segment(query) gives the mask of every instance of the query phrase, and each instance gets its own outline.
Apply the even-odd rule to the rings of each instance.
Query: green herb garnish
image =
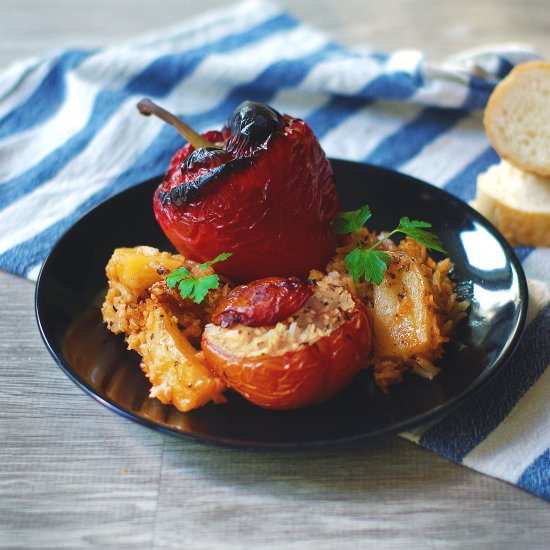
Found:
[[[334,224],[335,232],[338,234],[357,233],[358,231],[372,215],[368,205],[364,205],[358,210],[343,212],[339,212],[336,217]]]
[[[411,220],[407,217],[401,217],[398,226],[369,248],[364,248],[358,233],[360,229],[372,215],[368,206],[364,205],[359,210],[338,213],[334,225],[336,234],[354,234],[357,240],[357,247],[347,254],[344,259],[345,265],[356,284],[362,276],[367,282],[371,282],[377,285],[381,284],[386,270],[390,262],[390,255],[377,249],[383,241],[398,233],[402,233],[412,238],[427,248],[441,252],[445,252],[438,237],[427,230],[432,224],[423,221]]]
[[[217,289],[219,286],[219,276],[216,274],[195,278],[184,266],[167,274],[165,278],[168,287],[172,289],[177,286],[182,298],[189,298],[199,305],[202,302],[210,289]],[[199,267],[204,271],[213,264],[224,261],[230,257],[232,253],[225,252],[220,254],[213,259],[203,263]]]

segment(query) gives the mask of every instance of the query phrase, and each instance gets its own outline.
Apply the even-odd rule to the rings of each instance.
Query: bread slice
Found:
[[[493,146],[502,158],[527,171],[544,176],[550,176],[550,62],[533,61],[518,66],[496,87],[486,107],[484,118],[485,129]]]
[[[543,177],[528,173],[503,160],[499,164],[491,166],[486,172],[479,174],[477,181],[477,194],[472,206],[490,220],[503,234],[512,245],[518,245],[538,247],[550,247],[550,177]]]

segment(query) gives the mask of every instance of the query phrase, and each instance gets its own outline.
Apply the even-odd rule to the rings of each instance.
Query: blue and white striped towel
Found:
[[[154,119],[146,122],[135,114],[135,101],[144,95],[155,98],[200,131],[221,126],[235,106],[247,98],[270,103],[281,111],[305,118],[314,129],[328,155],[387,166],[426,180],[467,200],[473,197],[477,174],[499,159],[486,140],[479,114],[495,84],[514,64],[533,57],[533,53],[517,47],[495,49],[456,59],[440,68],[428,65],[417,51],[399,51],[392,54],[344,49],[279,10],[277,6],[261,1],[250,1],[120,46],[96,51],[69,50],[50,57],[15,65],[0,75],[0,268],[33,279],[56,239],[87,210],[105,198],[164,171],[172,154],[183,143],[176,131]],[[530,279],[531,307],[527,332],[514,358],[487,388],[439,423],[405,436],[456,462],[510,482],[550,500],[550,338],[550,250],[521,248],[517,250]]]

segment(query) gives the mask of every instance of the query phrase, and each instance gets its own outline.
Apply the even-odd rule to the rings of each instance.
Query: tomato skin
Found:
[[[303,407],[321,402],[331,397],[352,381],[356,373],[367,365],[372,346],[371,328],[365,306],[355,298],[356,307],[352,311],[349,318],[342,326],[310,345],[276,356],[238,357],[218,348],[203,335],[201,346],[208,364],[212,371],[228,385],[256,405],[271,409],[291,409]]]
[[[162,194],[205,173],[181,173],[180,164],[194,149],[188,145],[179,150],[172,160],[168,173],[156,192],[153,201],[156,218],[165,233],[177,250],[187,258],[201,262],[209,260],[223,252],[232,252],[233,256],[216,266],[216,270],[238,282],[246,282],[270,276],[294,276],[305,278],[312,268],[323,269],[332,256],[336,245],[332,230],[332,222],[339,209],[339,204],[330,164],[311,130],[304,121],[284,115],[285,129],[274,134],[266,148],[259,151],[249,162],[223,173],[202,188],[200,194],[185,204],[176,205],[162,200]],[[228,129],[223,132],[210,132],[204,135],[213,142],[228,137]]]
[[[229,327],[238,323],[252,327],[256,327],[273,325],[287,318],[300,309],[313,294],[314,282],[301,280],[295,277],[286,278],[278,277],[268,277],[235,288],[223,299],[218,303],[213,313],[212,322],[217,325],[224,327]]]

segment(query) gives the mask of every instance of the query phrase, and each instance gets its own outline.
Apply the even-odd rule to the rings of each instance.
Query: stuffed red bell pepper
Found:
[[[231,258],[219,266],[222,273],[238,281],[246,281],[271,276],[291,276],[306,277],[311,269],[324,267],[333,254],[335,246],[332,224],[339,207],[331,166],[312,131],[303,120],[280,114],[268,106],[247,101],[237,108],[222,131],[211,131],[204,134],[206,146],[195,148],[188,143],[174,155],[167,174],[154,195],[154,211],[160,225],[177,250],[185,256],[196,261],[207,261],[222,252],[232,252]]]

